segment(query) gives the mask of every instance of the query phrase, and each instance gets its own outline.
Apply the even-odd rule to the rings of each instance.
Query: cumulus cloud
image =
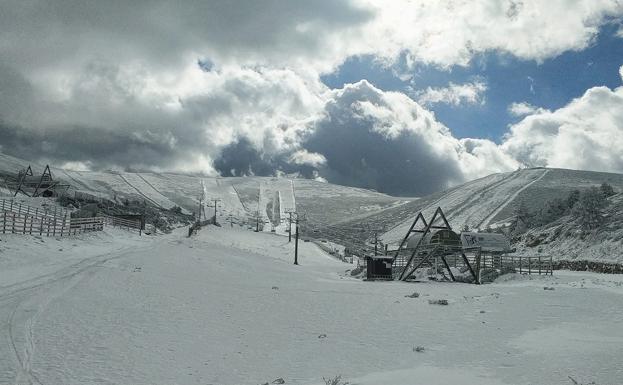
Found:
[[[528,103],[524,102],[516,102],[511,104],[508,108],[508,112],[512,115],[518,117],[522,117],[527,115],[531,115],[537,113],[541,113],[546,112],[546,110],[532,105]]]
[[[527,165],[555,167],[588,170],[618,172],[623,171],[623,112],[623,86],[612,90],[606,87],[596,87],[590,89],[581,97],[572,101],[566,106],[554,111],[541,111],[526,117],[518,123],[510,127],[510,131],[501,146],[502,150]]]
[[[467,64],[479,52],[498,50],[525,59],[541,61],[565,51],[583,49],[595,38],[600,24],[623,12],[620,2],[604,0],[502,2],[491,0],[458,3],[451,1],[413,1],[372,2],[367,0],[271,1],[238,1],[235,7],[220,1],[189,1],[174,3],[162,0],[122,2],[46,1],[4,1],[0,18],[0,150],[34,160],[44,160],[71,167],[153,169],[228,175],[268,174],[283,171],[402,194],[423,193],[490,172],[511,169],[518,163],[507,154],[534,162],[524,148],[541,148],[536,144],[520,144],[521,130],[518,125],[502,148],[484,139],[456,139],[430,112],[404,94],[380,91],[364,81],[333,91],[320,82],[320,75],[330,72],[350,56],[369,54],[389,64],[403,53],[411,66],[422,61],[444,67]],[[423,91],[422,103],[481,103],[485,85],[473,83]],[[430,178],[430,184],[422,188],[418,178]],[[538,161],[554,158],[539,154]],[[536,116],[548,114],[535,110]]]
[[[327,161],[323,154],[315,153],[311,153],[305,149],[301,149],[296,151],[290,156],[289,161],[297,165],[308,165],[317,168],[323,166]]]
[[[478,53],[494,50],[505,52],[523,59],[542,61],[569,50],[580,50],[588,46],[598,34],[599,26],[611,17],[623,14],[623,3],[615,0],[583,0],[571,2],[564,0],[541,1],[535,0],[485,0],[458,2],[451,0],[429,1],[406,1],[372,2],[371,6],[377,10],[377,16],[366,31],[366,40],[370,51],[376,50],[389,56],[406,51],[411,61],[430,63],[448,67],[456,64],[465,65]]]
[[[449,83],[448,87],[442,88],[435,88],[427,87],[427,89],[416,94],[419,103],[425,105],[431,105],[439,103],[447,104],[457,106],[463,104],[484,104],[485,100],[483,93],[487,90],[486,83],[479,81],[475,82],[461,84]]]
[[[381,91],[364,80],[335,91],[326,105],[324,117],[314,123],[314,128],[302,144],[306,149],[323,154],[327,162],[320,172],[330,182],[366,187],[401,195],[430,193],[463,181],[467,178],[515,168],[519,164],[500,151],[494,143],[487,140],[462,141],[453,137],[449,130],[435,119],[433,114],[402,93]]]

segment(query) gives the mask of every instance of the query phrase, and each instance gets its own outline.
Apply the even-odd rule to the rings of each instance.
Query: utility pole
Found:
[[[213,205],[208,205],[208,207],[215,207],[214,208],[214,212],[213,221],[216,226],[217,222],[217,203],[221,201],[222,200],[218,198],[209,199],[215,204],[212,206]]]
[[[288,238],[288,242],[291,242],[292,232],[292,226],[293,218],[293,214],[297,214],[295,210],[287,210],[286,213],[289,214],[289,221]]]
[[[260,216],[259,211],[255,211],[254,216],[254,218],[256,222],[256,227],[255,232],[259,232],[259,226]]]
[[[379,233],[380,232],[384,232],[385,230],[384,226],[379,228],[371,228],[370,231],[373,231],[374,235],[374,255],[376,256],[378,253],[378,245],[381,243],[378,237]]]
[[[294,264],[298,266],[298,250],[299,230],[299,222],[304,220],[304,216],[302,219],[297,212],[296,212],[291,213],[295,216],[294,222],[295,220],[295,253]]]
[[[197,221],[200,222],[201,220],[201,214],[203,207],[203,196],[201,196],[200,198],[199,196],[199,201],[198,212]]]

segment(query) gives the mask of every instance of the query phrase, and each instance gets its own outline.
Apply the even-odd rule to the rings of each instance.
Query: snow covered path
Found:
[[[15,238],[1,243],[0,272],[8,266],[21,274],[10,286],[0,288],[1,345],[0,354],[0,383],[34,384],[259,384],[283,378],[286,384],[324,384],[322,377],[339,375],[353,384],[570,384],[568,375],[583,383],[616,384],[623,375],[620,364],[623,342],[622,328],[623,276],[562,272],[553,277],[508,276],[496,284],[480,286],[436,283],[364,282],[343,275],[349,266],[330,258],[311,243],[300,242],[300,267],[292,264],[293,245],[283,236],[208,226],[191,240],[178,233],[157,238],[128,239],[119,234],[111,244],[107,235],[87,241],[100,251],[86,257],[82,240],[53,240],[66,250],[77,246],[58,261],[42,260],[38,263],[21,263],[4,250],[14,250]],[[449,306],[429,305],[428,299],[448,299]],[[420,292],[420,298],[404,298],[415,291]],[[425,347],[423,352],[413,351],[416,346]]]

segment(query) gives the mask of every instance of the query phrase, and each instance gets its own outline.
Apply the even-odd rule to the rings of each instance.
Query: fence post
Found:
[[[520,255],[519,260],[519,271],[521,275],[523,273],[522,268],[522,258]]]
[[[528,274],[531,275],[531,257],[528,257]]]
[[[551,255],[550,258],[550,275],[553,276],[553,259]]]
[[[6,225],[7,215],[7,211],[4,211],[3,214],[3,234],[7,233],[6,232]]]
[[[40,222],[40,228],[39,226],[40,234],[38,235],[42,236],[43,228],[44,217],[42,215]]]
[[[539,267],[539,275],[541,275],[541,256],[538,257]]]

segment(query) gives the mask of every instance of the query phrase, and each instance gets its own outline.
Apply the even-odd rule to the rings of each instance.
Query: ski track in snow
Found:
[[[84,258],[76,262],[61,267],[55,271],[39,275],[11,284],[0,287],[0,311],[10,309],[6,322],[1,329],[4,334],[17,365],[13,383],[17,385],[34,384],[45,384],[33,370],[32,361],[36,351],[34,328],[40,316],[51,301],[60,297],[77,283],[76,278],[88,270],[115,259],[127,257],[132,250],[137,250],[137,246],[126,246],[113,251]],[[10,378],[10,372],[5,374],[0,374],[0,383]],[[72,240],[65,238],[65,241],[73,242]]]
[[[140,190],[131,183],[128,180],[123,174],[120,173],[118,174],[124,182],[134,190],[141,196],[156,206],[160,208],[164,208],[162,206],[152,199],[146,195]]]
[[[488,216],[480,223],[477,225],[477,229],[481,230],[480,229],[489,225],[490,221],[494,218],[507,206],[519,196],[519,194],[525,190],[545,177],[550,171],[549,169],[546,169],[539,177],[528,183],[514,193],[505,201],[499,206]]]

